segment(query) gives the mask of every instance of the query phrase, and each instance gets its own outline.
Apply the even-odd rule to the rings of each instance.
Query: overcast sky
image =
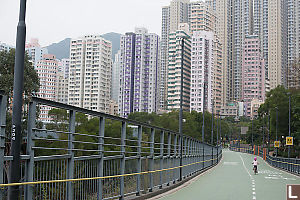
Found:
[[[27,41],[31,38],[38,38],[42,46],[48,45],[54,42],[58,42],[67,37],[76,37],[88,34],[102,34],[112,32],[122,33],[133,31],[135,27],[145,26],[151,32],[161,34],[161,7],[169,4],[171,0],[27,0],[27,11],[26,15],[27,35]],[[15,45],[16,33],[19,11],[19,4],[20,0],[0,0],[0,41],[11,45]]]

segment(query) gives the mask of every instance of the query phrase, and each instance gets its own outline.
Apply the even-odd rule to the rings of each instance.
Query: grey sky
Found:
[[[57,42],[67,37],[76,37],[88,34],[101,34],[109,32],[114,32],[123,33],[133,31],[135,27],[141,26],[146,27],[149,31],[160,35],[161,31],[161,7],[169,4],[171,0],[27,0],[27,11],[26,15],[27,33],[27,39],[33,38],[39,38],[40,44],[44,46]],[[0,0],[0,41],[13,45],[15,45],[16,31],[19,9],[19,0]]]

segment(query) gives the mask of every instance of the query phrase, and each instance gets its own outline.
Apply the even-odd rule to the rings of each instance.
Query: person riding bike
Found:
[[[257,174],[258,173],[257,166],[258,164],[257,157],[254,157],[254,161],[252,162],[253,166],[254,173]]]

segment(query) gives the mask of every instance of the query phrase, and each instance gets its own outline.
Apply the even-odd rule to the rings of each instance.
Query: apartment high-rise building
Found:
[[[157,112],[159,105],[159,93],[160,63],[160,39],[158,35],[152,33],[148,33],[147,29],[143,28],[136,28],[135,33],[127,33],[121,37],[120,50],[120,86],[118,103],[119,107],[119,112],[122,117],[128,117],[129,114],[135,112],[149,112],[147,113]]]
[[[8,51],[13,48],[14,48],[14,47],[5,43],[2,43],[0,40],[0,51]]]
[[[252,116],[251,105],[251,101],[255,100],[255,99],[263,101],[265,100],[265,93],[266,89],[265,82],[265,68],[264,63],[263,56],[260,43],[259,36],[254,35],[252,36],[246,36],[244,44],[243,61],[242,72],[243,70],[242,77],[242,100],[244,103],[245,112],[245,116],[250,117]]]
[[[40,80],[40,88],[38,93],[37,94],[38,97],[45,99],[54,101],[56,100],[57,80],[58,66],[58,62],[55,57],[54,55],[48,54],[44,54],[41,60],[37,61],[35,68],[36,71]],[[50,109],[51,111],[51,107],[43,105],[41,105],[40,108],[40,114],[39,119],[44,122],[51,122],[52,119],[48,116],[48,113]]]
[[[202,112],[206,110],[212,113],[213,99],[213,88],[214,83],[213,79],[214,75],[214,59],[213,54],[214,36],[214,32],[198,31],[194,31],[191,41],[192,43],[191,68],[191,90],[190,94],[191,98],[190,105],[190,109],[198,112]]]
[[[273,89],[280,85],[287,85],[287,44],[287,15],[286,0],[269,0],[268,3],[268,62],[268,77],[270,81],[270,88]]]
[[[216,20],[215,27],[215,32],[219,40],[219,44],[214,46],[220,46],[222,55],[222,78],[221,99],[222,105],[225,105],[233,99],[231,98],[233,91],[233,82],[230,80],[233,80],[232,67],[232,29],[231,23],[232,17],[232,4],[233,2],[230,0],[206,0],[205,2],[215,13]]]
[[[220,113],[222,102],[221,94],[222,92],[222,49],[218,40],[214,32],[201,31],[197,31],[193,33],[191,41],[192,42],[191,65],[191,95],[190,110],[194,110],[198,112],[208,111],[211,112],[213,107],[215,113]]]
[[[167,98],[168,104],[167,109],[170,110],[179,109],[180,107],[181,80],[181,74],[183,77],[183,102],[182,107],[183,105],[183,110],[188,111],[190,110],[190,97],[191,75],[191,37],[189,31],[189,27],[187,23],[179,24],[178,30],[170,33],[169,36],[168,72],[168,94]],[[183,76],[181,73],[182,65],[181,64],[183,58]],[[182,42],[184,40],[183,50],[182,48]]]
[[[115,56],[115,59],[112,68],[112,89],[111,93],[112,99],[116,102],[118,102],[118,98],[120,89],[120,76],[121,56],[121,51],[119,50]]]
[[[169,6],[166,6],[162,8],[162,24],[161,47],[161,75],[160,79],[161,83],[160,94],[160,109],[162,110],[166,110],[167,106],[167,96],[168,68],[168,64],[169,38],[169,34],[177,30],[180,23],[188,23],[188,14],[189,0],[172,0]]]
[[[111,42],[106,40],[99,36],[92,35],[72,39],[70,45],[70,55],[69,78],[69,95],[68,100],[69,104],[87,109],[108,113],[111,94],[112,58],[112,47]]]
[[[56,86],[56,101],[61,103],[68,104],[68,80],[69,82],[68,78],[65,78],[64,73],[62,71],[58,71],[56,81],[57,81]]]
[[[37,62],[43,59],[43,55],[48,54],[48,49],[44,47],[41,47],[39,43],[38,39],[34,38],[30,40],[30,42],[25,45],[26,52],[27,52],[30,58],[30,59],[34,66],[36,66]]]
[[[205,3],[202,1],[196,1],[198,2],[193,2],[189,3],[188,8],[189,23],[191,35],[194,31],[211,31],[215,32],[216,30],[216,15],[214,10]]]
[[[287,17],[288,23],[287,21],[288,28],[287,32],[288,36],[288,68],[287,72],[288,72],[287,76],[288,80],[288,88],[299,88],[299,78],[300,80],[299,73],[299,65],[297,65],[297,61],[298,63],[300,59],[300,2],[297,0],[288,0],[287,3]]]

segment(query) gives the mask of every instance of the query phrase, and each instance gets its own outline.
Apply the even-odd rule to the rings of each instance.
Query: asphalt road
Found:
[[[223,152],[223,158],[219,165],[200,176],[191,183],[180,189],[176,189],[166,194],[161,195],[159,199],[164,200],[199,200],[203,199],[208,200],[251,200],[255,199],[262,200],[286,200],[286,184],[300,184],[300,178],[280,170],[274,168],[270,166],[259,157],[258,160],[259,164],[258,168],[259,174],[254,175],[251,164],[254,156],[249,154],[234,152],[225,149]]]

